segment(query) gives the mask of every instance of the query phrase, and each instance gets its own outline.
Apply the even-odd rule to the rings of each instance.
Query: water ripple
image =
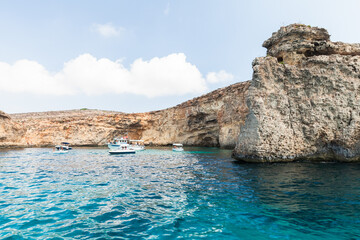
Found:
[[[27,149],[1,152],[0,165],[0,239],[174,239],[178,238],[193,239],[336,239],[360,239],[360,189],[360,164],[238,164],[229,157],[232,152],[211,148],[195,148],[183,153],[175,153],[164,148],[146,150],[130,156],[110,156],[105,149],[77,149],[66,155],[54,156],[50,149]]]

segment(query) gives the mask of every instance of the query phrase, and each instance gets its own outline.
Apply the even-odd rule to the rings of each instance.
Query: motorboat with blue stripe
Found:
[[[108,143],[109,151],[110,154],[133,154],[137,152],[130,146],[127,136],[126,138],[115,138],[113,142]]]

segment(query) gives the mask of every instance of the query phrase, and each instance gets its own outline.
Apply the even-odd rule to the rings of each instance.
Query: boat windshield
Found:
[[[182,144],[174,143],[173,146],[176,147],[182,147],[183,145]]]

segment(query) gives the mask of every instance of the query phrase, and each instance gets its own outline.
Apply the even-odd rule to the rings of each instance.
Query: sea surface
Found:
[[[231,151],[214,148],[185,148],[185,152],[172,152],[170,148],[158,148],[123,156],[110,156],[107,149],[95,148],[74,149],[67,154],[54,155],[51,149],[38,149],[0,150],[0,239],[328,239],[360,239],[360,164],[316,163],[239,164],[230,157]]]

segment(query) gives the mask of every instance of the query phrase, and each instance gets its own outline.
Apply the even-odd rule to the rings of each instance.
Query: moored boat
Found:
[[[131,146],[127,137],[121,138],[115,138],[113,142],[108,143],[109,151],[110,154],[132,154],[136,152]]]
[[[113,148],[109,150],[109,153],[112,154],[134,154],[137,152],[133,149],[129,147],[131,146],[129,144],[125,144],[117,148]]]
[[[108,148],[113,149],[117,149],[122,146],[125,145],[129,145],[128,143],[128,139],[126,138],[114,138],[113,142],[109,142],[108,144]]]
[[[62,146],[64,150],[72,150],[72,147],[70,147],[70,143],[66,142],[61,142],[61,146]]]
[[[130,146],[130,148],[134,149],[136,151],[140,151],[145,150],[144,141],[142,140],[129,140]]]
[[[182,144],[178,143],[174,143],[173,145],[173,149],[171,150],[178,152],[184,151],[183,146]]]
[[[63,148],[63,146],[61,145],[56,145],[54,149],[53,148],[53,153],[56,154],[63,154],[68,153],[68,150]]]

